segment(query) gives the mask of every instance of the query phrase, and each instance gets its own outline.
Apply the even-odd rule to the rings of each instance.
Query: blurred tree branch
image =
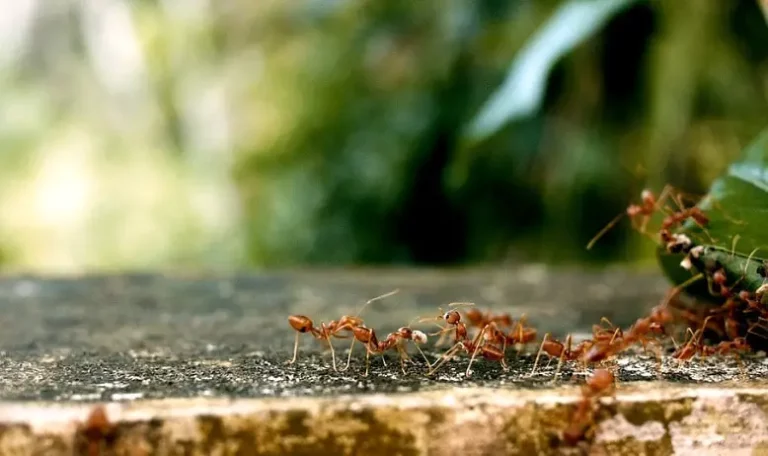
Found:
[[[768,0],[757,0],[758,3],[760,7],[767,22],[768,22]]]

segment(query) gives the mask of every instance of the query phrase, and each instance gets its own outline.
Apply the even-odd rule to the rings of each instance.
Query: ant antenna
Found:
[[[590,250],[595,243],[610,230],[614,225],[620,221],[622,217],[626,215],[626,211],[622,211],[613,219],[602,229],[590,240],[586,247],[587,250]]]
[[[670,192],[674,190],[672,186],[670,184],[666,184],[659,195],[659,196],[656,200],[654,205],[654,209],[657,210],[661,209],[661,204],[667,197]],[[675,201],[678,205],[679,205],[679,201]]]
[[[470,307],[475,305],[475,303],[471,302],[453,302],[448,304],[448,307],[452,308],[465,307]]]
[[[737,243],[740,238],[740,237],[739,233],[737,235],[733,237],[730,258],[732,260],[734,256],[735,252],[735,248]],[[755,253],[754,249],[751,255],[750,253],[750,257]]]
[[[750,254],[747,259],[745,263],[743,272],[743,276],[746,276],[748,266],[751,261],[753,257],[758,251],[762,249],[762,247],[756,247]]]
[[[365,302],[361,308],[358,311],[355,316],[359,316],[366,307],[370,304],[376,301],[392,296],[400,292],[399,288],[394,290],[376,297],[372,298]]]
[[[700,273],[683,282],[679,285],[672,288],[671,293],[668,293],[668,296],[662,304],[662,306],[667,306],[672,299],[678,294],[686,287],[690,285],[703,278],[704,278],[704,273]]]
[[[538,365],[541,354],[543,350],[543,348],[548,339],[550,335],[549,333],[545,333],[545,334],[541,343],[540,348],[537,353],[533,367],[529,375],[529,376],[533,376],[535,372]]]
[[[559,374],[567,351],[569,354],[571,350],[572,339],[572,335],[569,333],[566,339],[566,343],[563,347],[563,351],[562,351],[558,360],[558,364],[555,373],[553,377],[552,383],[556,383]]]

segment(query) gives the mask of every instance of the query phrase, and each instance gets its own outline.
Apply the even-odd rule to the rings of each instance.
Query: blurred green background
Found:
[[[54,271],[167,268],[212,270],[320,265],[460,265],[520,260],[560,263],[653,262],[653,245],[622,222],[588,252],[586,242],[646,187],[659,191],[667,182],[695,195],[705,193],[709,184],[768,121],[768,28],[756,0],[639,1],[621,0],[530,1],[472,0],[275,0],[214,2],[210,0],[70,1],[23,0],[4,5],[0,27],[0,260],[6,269]]]

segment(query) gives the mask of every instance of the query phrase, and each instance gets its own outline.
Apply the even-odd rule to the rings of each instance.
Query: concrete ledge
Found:
[[[309,454],[423,455],[456,454],[468,455],[501,454],[631,454],[661,455],[676,454],[716,455],[768,454],[768,387],[759,385],[675,386],[653,382],[620,385],[615,398],[605,398],[600,405],[593,441],[578,448],[557,447],[558,434],[567,424],[580,395],[577,386],[540,390],[453,389],[407,394],[341,396],[329,398],[243,399],[173,399],[103,404],[110,425],[91,421],[90,431],[83,426],[96,404],[69,405],[53,403],[6,403],[0,407],[0,454],[71,454],[100,449],[100,454],[246,454],[262,455]]]

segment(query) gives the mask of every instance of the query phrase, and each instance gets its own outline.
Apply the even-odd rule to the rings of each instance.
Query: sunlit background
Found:
[[[8,270],[59,272],[128,269],[226,270],[264,267],[379,265],[462,265],[520,260],[559,263],[624,261],[651,262],[653,245],[622,222],[588,252],[586,242],[646,187],[659,191],[667,182],[693,194],[704,194],[709,184],[768,121],[768,29],[757,0],[644,1],[633,0],[517,1],[403,0],[373,1],[333,0],[259,1],[163,0],[20,0],[4,2],[0,23],[0,262]]]

